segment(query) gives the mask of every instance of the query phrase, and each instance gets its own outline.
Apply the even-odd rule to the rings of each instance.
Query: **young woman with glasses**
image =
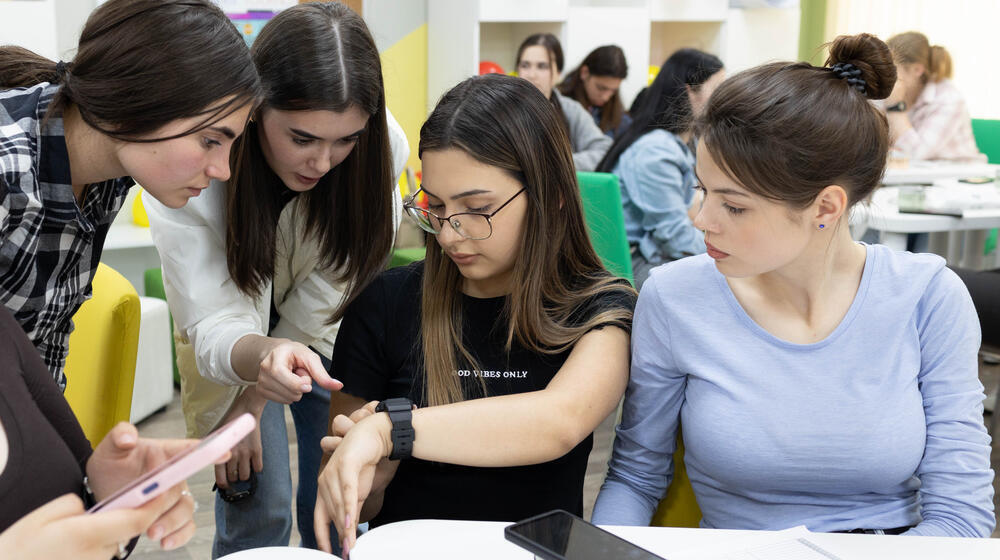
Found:
[[[427,261],[385,272],[348,307],[335,346],[334,367],[345,389],[330,398],[335,438],[324,439],[326,450],[336,449],[322,472],[315,516],[318,541],[327,519],[334,521],[349,551],[357,524],[370,518],[373,525],[414,518],[512,520],[560,507],[582,515],[583,481],[594,428],[616,407],[627,381],[629,332],[635,293],[625,281],[612,277],[602,266],[588,239],[568,139],[549,103],[527,80],[490,74],[466,80],[444,96],[421,130],[422,192],[405,207],[427,234]]]
[[[190,435],[201,435],[238,414],[250,411],[259,418],[259,429],[236,448],[229,464],[217,466],[216,534],[213,554],[217,557],[248,548],[288,545],[292,528],[292,492],[284,405],[288,405],[295,425],[299,469],[296,517],[303,546],[314,547],[312,516],[321,453],[319,441],[326,434],[330,391],[341,387],[327,372],[342,309],[385,267],[402,207],[395,182],[409,154],[404,133],[387,112],[378,50],[364,21],[342,3],[304,3],[281,12],[264,27],[250,50],[264,87],[264,100],[234,150],[233,177],[183,209],[173,210],[147,199],[154,240],[163,259],[164,285],[180,338],[177,348],[184,409]]]

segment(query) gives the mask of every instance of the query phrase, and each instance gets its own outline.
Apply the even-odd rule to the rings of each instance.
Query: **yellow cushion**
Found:
[[[96,445],[117,422],[129,420],[134,380],[140,320],[140,306],[138,294],[132,285],[118,272],[102,263],[98,268],[93,283],[93,296],[83,304],[73,317],[75,327],[69,339],[69,349],[65,369],[67,380],[66,398],[92,444]]]
[[[674,466],[674,476],[665,496],[659,504],[650,524],[654,526],[677,527],[698,527],[702,516],[698,505],[683,461],[684,451],[683,443],[678,436],[678,447],[673,456]]]

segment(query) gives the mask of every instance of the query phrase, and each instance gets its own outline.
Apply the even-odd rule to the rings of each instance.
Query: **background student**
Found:
[[[563,53],[558,39],[551,33],[529,35],[519,47],[516,62],[518,76],[527,80],[537,87],[550,103],[560,117],[570,141],[576,171],[593,171],[610,146],[612,141],[594,122],[593,118],[579,102],[561,95],[555,87],[564,63]]]
[[[723,83],[711,98],[699,124],[697,172],[705,198],[694,224],[706,233],[707,254],[673,262],[654,271],[641,292],[636,311],[629,386],[608,475],[595,506],[594,523],[646,525],[670,481],[678,429],[683,431],[685,463],[706,527],[732,529],[779,529],[804,524],[811,530],[942,536],[988,537],[994,527],[990,438],[983,425],[983,388],[978,379],[979,326],[967,289],[939,256],[907,253],[853,242],[848,225],[849,209],[876,189],[884,172],[889,143],[886,117],[868,101],[886,97],[892,89],[897,72],[887,45],[872,35],[863,34],[835,39],[825,68],[801,63],[772,63],[742,72]]]
[[[0,187],[6,195],[0,201],[0,300],[21,324],[60,386],[65,386],[64,366],[73,314],[91,294],[91,284],[109,227],[135,181],[165,205],[179,208],[209,185],[209,180],[229,178],[229,150],[235,138],[240,135],[261,88],[243,38],[219,8],[207,0],[110,0],[96,9],[86,21],[73,62],[55,63],[19,47],[0,47],[0,89],[0,105]]]
[[[701,113],[710,95],[726,77],[722,62],[714,55],[693,49],[680,49],[666,60],[648,92],[628,131],[616,141],[597,169],[617,175],[620,182],[627,237],[632,248],[633,273],[637,288],[641,287],[652,268],[665,262],[704,252],[705,248],[702,234],[692,223],[688,213],[694,198],[696,179],[694,171],[695,158],[691,149],[694,119]]]
[[[889,124],[893,149],[913,160],[945,160],[986,161],[985,155],[979,152],[972,131],[968,108],[964,98],[952,81],[952,60],[946,49],[938,45],[931,46],[926,36],[918,32],[905,32],[892,37],[886,42],[892,51],[898,74],[896,86],[884,103]]]
[[[497,520],[519,519],[558,507],[582,515],[583,482],[594,429],[616,407],[626,384],[629,329],[634,290],[605,271],[589,242],[567,137],[547,99],[525,80],[495,74],[468,79],[446,93],[421,129],[422,191],[406,208],[427,233],[427,261],[385,272],[352,303],[344,317],[334,353],[334,371],[345,381],[344,391],[331,395],[331,415],[354,413],[368,401],[390,399],[407,411],[414,402],[412,458],[403,443],[389,445],[391,424],[384,413],[374,414],[351,427],[321,474],[315,519],[318,541],[325,547],[326,522],[332,519],[349,550],[357,523],[373,516],[372,525],[417,518]],[[334,426],[351,420],[336,415]]]
[[[628,69],[624,53],[621,48],[615,45],[605,45],[592,50],[579,66],[569,73],[557,89],[563,95],[576,101],[589,111],[598,127],[607,135],[614,139],[622,135],[628,128],[631,122],[631,118],[624,108],[619,91],[622,81],[627,77]]]
[[[292,492],[284,404],[288,406],[295,424],[299,471],[295,513],[303,547],[315,547],[312,518],[321,453],[319,441],[328,431],[329,390],[340,388],[327,372],[342,309],[386,266],[401,208],[395,183],[409,154],[404,133],[387,112],[378,50],[363,20],[342,3],[306,3],[280,12],[262,29],[251,50],[266,95],[234,152],[233,177],[179,211],[147,199],[152,233],[163,263],[165,291],[178,331],[178,364],[182,379],[182,401],[189,435],[200,436],[245,411],[259,417],[259,430],[237,447],[229,464],[217,466],[216,532],[213,554],[217,557],[248,548],[288,545],[292,524]]]

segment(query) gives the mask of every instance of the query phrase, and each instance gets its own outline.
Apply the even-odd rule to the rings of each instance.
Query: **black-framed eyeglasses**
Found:
[[[474,240],[483,240],[489,238],[492,234],[492,218],[527,189],[523,187],[499,207],[491,213],[459,212],[445,217],[440,217],[417,205],[416,200],[422,189],[411,195],[407,196],[404,202],[404,208],[422,230],[436,235],[440,233],[445,222],[449,223],[456,233],[467,239]]]

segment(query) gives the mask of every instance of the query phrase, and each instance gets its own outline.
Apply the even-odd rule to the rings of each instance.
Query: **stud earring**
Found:
[[[819,229],[824,229],[825,227],[825,225],[823,224],[819,224]]]

